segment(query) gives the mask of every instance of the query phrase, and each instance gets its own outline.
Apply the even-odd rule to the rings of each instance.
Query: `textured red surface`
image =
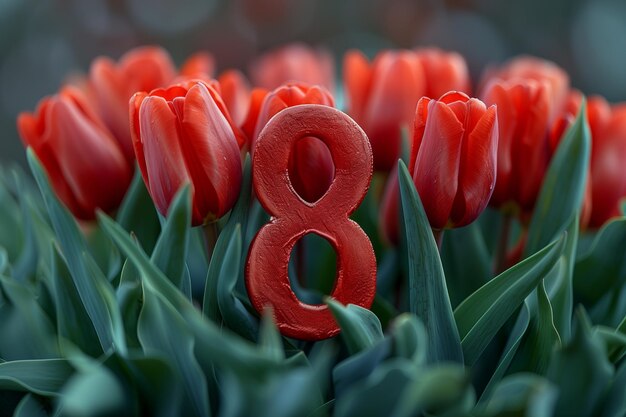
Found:
[[[253,187],[259,201],[272,218],[257,234],[249,251],[246,269],[246,284],[250,299],[257,310],[261,311],[267,306],[272,307],[277,325],[283,335],[297,339],[316,340],[332,337],[341,331],[326,304],[314,305],[306,304],[299,300],[291,288],[288,273],[288,265],[291,252],[297,241],[308,233],[315,233],[327,239],[337,252],[337,272],[332,297],[343,304],[353,304],[369,308],[375,295],[376,263],[372,245],[364,231],[348,217],[358,206],[366,194],[371,179],[373,167],[371,146],[364,132],[350,117],[336,109],[319,105],[300,105],[283,110],[269,122],[259,136],[253,159]],[[291,150],[296,141],[307,136],[319,138],[328,146],[335,166],[335,177],[328,190],[319,200],[313,203],[306,202],[294,190],[288,175],[288,163]]]

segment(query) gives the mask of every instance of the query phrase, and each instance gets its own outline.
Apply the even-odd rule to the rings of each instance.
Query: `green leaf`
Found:
[[[13,260],[17,258],[23,246],[22,237],[22,225],[20,208],[16,201],[6,187],[4,181],[0,181],[0,247],[6,248],[9,259]]]
[[[351,304],[345,306],[331,298],[326,298],[325,301],[342,330],[341,335],[350,354],[354,354],[371,347],[384,338],[380,322],[375,314],[365,308]]]
[[[409,271],[409,303],[410,311],[418,316],[423,322],[429,335],[429,359],[434,362],[449,361],[463,362],[463,352],[457,327],[454,319],[440,257],[428,220],[417,192],[405,164],[400,160],[399,165],[399,179],[408,253]]]
[[[563,250],[565,243],[565,235],[556,241],[551,243],[538,252],[494,278],[471,295],[457,307],[454,314],[461,338],[466,365],[473,365],[478,359],[480,355],[502,326],[519,307],[525,299],[552,268],[557,261]]]
[[[122,227],[128,231],[136,235],[142,246],[149,253],[151,253],[160,233],[161,228],[159,218],[153,202],[145,186],[140,170],[136,169],[132,182],[117,212],[117,220]]]
[[[586,117],[586,102],[582,101],[577,118],[573,124],[567,131],[562,139],[545,175],[542,187],[537,200],[530,223],[527,243],[525,249],[526,256],[534,253],[546,245],[563,231],[574,214],[581,207],[590,155],[590,133]]]
[[[189,186],[187,185],[179,190],[168,210],[168,215],[151,257],[151,261],[169,278],[176,287],[182,288],[185,268],[185,261],[189,244],[189,234],[191,223],[191,198]]]
[[[422,322],[416,316],[405,313],[396,318],[392,323],[391,331],[394,341],[394,350],[397,356],[406,358],[412,361],[415,365],[420,366],[425,365],[428,354],[427,350],[428,346],[428,335]]]
[[[232,210],[227,224],[222,231],[219,238],[217,239],[209,265],[206,280],[203,304],[203,313],[213,321],[220,323],[222,318],[220,312],[218,298],[218,285],[226,253],[230,242],[230,238],[238,224],[241,230],[246,230],[251,197],[251,167],[250,156],[246,155],[243,172],[243,180],[240,194],[237,202]]]
[[[542,377],[533,374],[521,373],[512,375],[501,381],[494,387],[493,394],[490,399],[480,409],[479,416],[521,416],[544,417],[553,417],[555,405],[558,397],[558,390],[549,381]]]
[[[54,304],[56,308],[57,327],[58,337],[69,340],[87,354],[94,357],[101,355],[103,351],[101,346],[93,324],[89,318],[87,311],[81,300],[64,261],[59,253],[57,246],[51,245],[52,259],[52,275]]]
[[[33,151],[29,147],[27,154],[29,164],[46,203],[52,224],[59,240],[60,246],[77,290],[93,324],[103,349],[105,351],[114,347],[123,351],[125,350],[125,341],[123,337],[123,326],[120,314],[114,299],[113,290],[103,273],[88,253],[84,239],[71,215],[59,202],[51,189],[46,175]]]
[[[369,348],[349,356],[335,366],[332,373],[332,377],[335,397],[339,398],[354,384],[368,377],[379,365],[382,362],[390,356],[392,351],[392,340],[389,338],[385,338]]]
[[[626,387],[626,362],[622,362],[615,374],[612,382],[603,401],[602,412],[598,414],[601,417],[623,417],[626,413],[626,395],[624,395],[624,387]]]
[[[604,225],[597,234],[590,248],[584,253],[580,254],[576,262],[573,281],[576,297],[589,306],[593,305],[613,288],[624,285],[626,281],[626,218],[619,218],[611,221]]]
[[[606,349],[606,355],[612,363],[617,363],[626,353],[626,334],[606,326],[595,326],[592,334],[601,340]]]
[[[198,416],[209,416],[209,405],[207,381],[194,355],[194,337],[183,318],[176,310],[163,296],[149,287],[144,287],[144,304],[139,317],[138,330],[138,337],[145,352],[149,355],[165,355],[178,373],[185,388],[185,392],[189,397],[193,408],[189,411]]]
[[[504,348],[503,353],[499,361],[496,369],[492,375],[479,400],[479,404],[481,404],[493,397],[493,391],[497,385],[502,379],[509,367],[519,347],[523,337],[530,323],[530,313],[525,302],[522,306],[515,323],[508,336],[507,342]]]
[[[259,337],[259,344],[262,349],[277,360],[285,360],[285,354],[283,348],[282,338],[274,321],[271,308],[269,308],[264,311],[262,318]]]
[[[457,416],[470,411],[474,405],[475,396],[469,376],[463,367],[456,364],[441,364],[426,369],[417,376],[414,381],[404,387],[402,394],[390,415],[394,417],[409,417],[420,414],[431,415],[446,415]]]
[[[548,378],[561,390],[557,402],[555,415],[572,417],[597,415],[597,410],[601,407],[605,392],[613,376],[613,368],[604,353],[604,349],[601,342],[592,336],[589,321],[581,307],[577,311],[578,325],[574,332],[570,343],[555,352],[548,370]]]
[[[93,364],[74,374],[63,388],[58,407],[62,412],[64,416],[73,417],[115,415],[122,415],[128,411],[128,397],[121,383],[108,368]]]
[[[30,215],[29,210],[29,201],[31,197],[30,189],[26,185],[21,171],[13,170],[13,174],[16,190],[22,190],[18,195],[21,212],[21,217],[24,241],[19,257],[13,263],[13,276],[19,280],[24,281],[34,276],[37,268],[38,248],[34,220]],[[0,198],[0,205],[2,203]]]
[[[36,397],[31,394],[26,394],[22,399],[16,408],[13,417],[47,417],[48,415],[43,405],[38,401]]]
[[[0,336],[0,357],[9,360],[38,358],[50,358],[58,356],[55,331],[52,323],[39,304],[35,292],[26,284],[0,275],[0,286],[8,302],[0,303]]]
[[[16,390],[29,392],[44,396],[57,396],[63,386],[74,372],[73,368],[66,359],[39,359],[35,360],[22,360],[0,363],[0,389]]]
[[[275,358],[260,350],[255,346],[231,334],[227,331],[218,329],[214,323],[206,319],[196,308],[163,274],[158,268],[151,264],[146,254],[134,243],[123,229],[104,214],[100,213],[99,218],[102,226],[140,272],[143,284],[164,297],[186,321],[195,339],[195,354],[203,368],[210,369],[215,364],[246,375],[252,375],[256,378],[263,378],[266,374],[280,370],[289,365],[283,362],[277,362]]]
[[[242,258],[242,249],[241,228],[237,224],[230,237],[229,243],[221,263],[221,268],[219,276],[219,281],[217,285],[217,299],[220,312],[225,324],[232,330],[249,340],[255,340],[258,332],[258,322],[248,311],[242,302],[235,296],[234,291],[239,276],[240,266],[240,262]]]

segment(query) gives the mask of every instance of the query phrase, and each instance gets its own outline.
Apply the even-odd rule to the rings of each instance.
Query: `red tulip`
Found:
[[[241,127],[245,121],[249,109],[251,97],[250,85],[244,75],[239,70],[227,70],[218,77],[218,81],[220,89],[220,94],[228,110],[236,125]]]
[[[206,52],[197,52],[186,59],[180,67],[179,74],[182,77],[190,79],[196,78],[205,79],[211,79],[215,72],[215,60],[213,56]]]
[[[17,122],[18,131],[25,145],[31,147],[42,163],[58,196],[77,218],[88,220],[93,219],[97,208],[110,212],[119,206],[132,177],[132,167],[125,158],[123,148],[104,125],[81,92],[73,87],[65,87],[56,95],[45,98],[40,102],[35,113],[20,113]]]
[[[332,90],[334,86],[334,63],[331,55],[324,50],[316,50],[298,42],[271,51],[255,59],[250,66],[250,75],[254,85],[266,89],[274,89],[288,82],[300,82],[320,85]]]
[[[547,83],[530,80],[519,79],[515,81],[492,80],[481,97],[487,105],[496,104],[498,109],[499,138],[496,186],[490,203],[492,206],[524,213],[532,211],[546,172],[551,155],[548,137],[549,127],[549,116],[553,111],[552,106],[551,89]]]
[[[588,98],[586,110],[586,114],[590,130],[592,143],[590,164],[585,192],[585,197],[581,217],[583,226],[587,224],[585,220],[588,216],[588,226],[592,228],[598,228],[612,218],[620,215],[620,203],[626,196],[626,176],[624,169],[626,162],[626,104],[611,106],[604,98],[596,96]],[[554,129],[553,147],[556,148],[564,132],[573,121],[579,110],[582,100],[582,94],[576,91],[572,91],[569,96],[568,103],[564,112]]]
[[[498,135],[496,106],[487,107],[483,102],[459,92],[448,92],[437,101],[425,97],[420,99],[416,110],[409,169],[432,228],[437,229],[451,228],[464,226],[474,221],[485,208],[491,196],[496,178]],[[392,175],[386,191],[381,211],[383,230],[388,239],[393,242],[397,242],[398,232],[398,211],[399,197],[397,179]]]
[[[90,68],[89,78],[92,94],[96,101],[98,110],[104,121],[120,144],[126,157],[130,162],[134,158],[128,118],[128,101],[135,92],[142,91],[150,91],[168,84],[176,77],[176,69],[168,53],[160,47],[140,47],[132,50],[123,55],[117,63],[106,57],[100,57],[95,59]]]
[[[426,81],[425,88],[425,96],[430,97],[439,97],[449,91],[460,91],[466,93],[470,93],[470,82],[469,71],[464,58],[459,54],[455,52],[448,52],[435,48],[422,48],[415,51],[423,67]]]
[[[334,177],[334,166],[330,152],[325,144],[315,137],[305,137],[296,142],[289,161],[289,174],[293,187],[304,200],[311,202],[317,201],[328,189]],[[287,84],[267,94],[260,108],[252,143],[253,153],[256,139],[263,128],[271,118],[285,108],[303,104],[319,104],[334,107],[333,97],[325,88],[318,86],[311,86],[304,84]]]
[[[186,183],[191,184],[193,225],[199,225],[222,216],[232,208],[238,196],[242,179],[242,169],[235,125],[232,121],[224,103],[214,88],[199,81],[154,90],[150,93],[137,93],[130,99],[130,120],[135,152],[144,181],[159,211],[165,215],[175,194],[182,185]]]
[[[548,120],[553,121],[559,114],[567,99],[569,92],[569,77],[565,71],[553,62],[530,56],[520,56],[509,61],[499,68],[487,70],[483,83],[485,86],[495,79],[509,81],[530,80],[547,83],[550,90],[548,94],[550,102],[549,109]]]
[[[426,92],[426,83],[423,67],[416,53],[409,51],[388,51],[378,54],[371,65],[361,51],[349,51],[344,57],[344,76],[348,113],[366,132],[370,140],[374,157],[374,169],[387,172],[396,165],[400,152],[401,128],[409,126],[413,119],[417,102]]]

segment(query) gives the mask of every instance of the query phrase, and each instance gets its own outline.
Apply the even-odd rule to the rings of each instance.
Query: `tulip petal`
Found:
[[[423,139],[417,158],[413,179],[432,227],[436,229],[440,229],[445,227],[449,218],[458,187],[458,183],[463,136],[464,132],[463,124],[457,119],[453,111],[442,102],[431,101]]]
[[[350,50],[345,55],[343,77],[345,84],[345,88],[348,108],[348,112],[354,119],[357,123],[362,124],[365,104],[368,99],[369,91],[371,87],[372,79],[372,71],[370,67],[370,63],[362,52],[358,50]]]
[[[320,140],[314,137],[303,137],[294,144],[289,160],[289,177],[293,187],[298,194],[305,200],[312,203],[320,199],[326,192],[332,183],[334,176],[334,166],[331,153],[327,146]]]
[[[142,101],[139,113],[140,137],[142,142],[146,173],[149,180],[148,189],[160,213],[166,216],[169,205],[177,191],[186,183],[190,182],[180,145],[180,135],[177,118],[172,112],[165,99],[155,96],[149,96]]]
[[[411,153],[409,161],[409,172],[413,172],[417,158],[418,153],[421,145],[428,115],[428,110],[431,99],[427,97],[422,97],[418,102],[414,121],[412,142],[411,147]]]
[[[476,124],[474,128],[464,140],[459,173],[459,187],[451,214],[451,221],[455,227],[464,226],[474,221],[484,209],[489,201],[495,185],[497,157],[498,131],[496,112],[496,107],[492,106],[486,110],[482,110],[482,116]],[[480,106],[475,104],[476,109],[470,112],[474,116],[480,112]]]
[[[194,223],[199,220],[204,221],[204,217],[209,213],[219,219],[233,205],[237,197],[242,177],[242,168],[237,140],[230,124],[216,103],[215,98],[204,84],[197,84],[189,90],[185,100],[184,117],[182,124],[185,135],[184,140],[180,144],[185,157],[185,162],[194,186],[194,207],[198,207],[199,212],[194,213]],[[203,217],[198,219],[198,213]]]

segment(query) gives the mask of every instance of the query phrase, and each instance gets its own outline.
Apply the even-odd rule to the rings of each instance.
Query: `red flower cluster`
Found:
[[[242,72],[229,69],[213,80],[215,62],[208,53],[194,54],[177,70],[168,54],[157,46],[134,49],[116,61],[106,58],[95,59],[86,78],[62,89],[57,95],[43,99],[35,113],[21,113],[17,124],[23,140],[39,156],[58,195],[79,219],[92,219],[97,208],[114,211],[126,192],[136,160],[146,185],[160,212],[165,214],[178,187],[189,182],[193,195],[193,224],[200,224],[222,216],[231,209],[240,190],[243,152],[254,152],[256,138],[270,119],[285,108],[305,104],[336,105],[330,91],[334,91],[333,62],[330,54],[298,44],[276,50],[254,60],[250,68],[251,84]],[[487,70],[477,90],[477,98],[470,98],[471,86],[467,65],[461,55],[432,48],[412,50],[385,50],[370,62],[360,51],[349,51],[344,58],[343,74],[348,112],[368,135],[373,149],[375,170],[390,175],[381,207],[381,227],[390,241],[397,241],[399,198],[395,167],[400,154],[403,128],[408,132],[409,168],[433,229],[464,226],[476,219],[488,204],[526,221],[533,209],[548,166],[563,133],[579,109],[582,95],[570,89],[568,75],[553,63],[530,57],[516,58],[500,67]],[[618,213],[619,201],[626,196],[626,177],[622,168],[626,159],[626,106],[611,106],[599,97],[588,101],[587,114],[594,140],[582,223],[596,228]],[[304,201],[313,202],[322,197],[333,180],[335,166],[327,147],[315,137],[302,137],[292,148],[288,171],[292,185]]]

